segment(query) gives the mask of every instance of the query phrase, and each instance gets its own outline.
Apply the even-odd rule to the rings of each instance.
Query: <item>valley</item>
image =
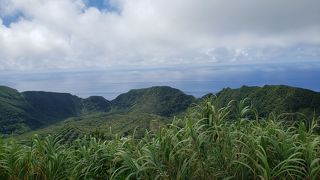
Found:
[[[131,135],[135,132],[136,137],[142,137],[146,130],[155,130],[161,126],[162,127],[171,122],[174,116],[182,117],[193,107],[208,98],[212,98],[217,107],[224,107],[232,100],[239,102],[247,97],[247,105],[254,107],[261,117],[266,116],[272,112],[279,115],[282,113],[302,113],[308,115],[308,119],[312,115],[318,116],[320,111],[320,93],[309,90],[287,86],[279,85],[268,85],[261,87],[255,87],[243,86],[237,89],[225,88],[216,94],[209,94],[199,98],[188,95],[177,89],[166,86],[157,86],[148,88],[131,90],[128,92],[120,95],[113,100],[107,100],[100,96],[93,96],[84,99],[67,93],[61,93],[34,91],[22,92],[21,93],[14,89],[3,86],[0,87],[0,121],[1,133],[3,137],[9,137],[21,140],[30,140],[34,134],[38,134],[42,136],[46,136],[50,134],[59,135],[68,142],[86,135],[91,135],[95,134],[106,138],[117,134],[121,136]]]

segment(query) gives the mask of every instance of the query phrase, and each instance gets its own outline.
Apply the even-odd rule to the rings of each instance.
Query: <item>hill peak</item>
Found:
[[[192,95],[187,95],[178,89],[167,86],[154,86],[149,88],[135,89],[129,91],[120,95],[115,99],[111,102],[113,107],[115,111],[126,112],[141,112],[148,113],[165,116],[169,116],[174,115],[185,110],[195,99]]]

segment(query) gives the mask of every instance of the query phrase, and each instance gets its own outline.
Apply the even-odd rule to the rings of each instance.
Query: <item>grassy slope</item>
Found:
[[[83,138],[78,140],[70,146],[66,146],[60,143],[59,139],[48,137],[41,139],[35,137],[28,147],[14,142],[0,142],[0,179],[204,179],[264,179],[268,180],[283,179],[302,180],[307,179],[313,180],[320,179],[320,137],[316,129],[319,125],[315,120],[310,125],[302,121],[292,126],[288,126],[282,122],[283,119],[272,116],[251,118],[242,112],[247,111],[247,107],[243,107],[236,116],[230,116],[230,112],[240,104],[233,104],[220,109],[214,106],[209,102],[205,102],[203,105],[191,112],[183,119],[177,119],[170,125],[155,133],[148,133],[142,139],[137,139],[130,136],[126,138],[114,137],[107,141],[97,138]]]
[[[41,136],[46,136],[50,134],[56,136],[61,134],[62,138],[68,142],[85,135],[93,134],[98,132],[106,136],[111,136],[116,133],[121,136],[132,135],[136,128],[136,136],[141,137],[144,133],[146,129],[151,130],[157,130],[161,126],[165,124],[169,123],[169,119],[155,115],[143,113],[120,114],[108,113],[96,113],[88,115],[84,115],[80,117],[75,117],[66,119],[65,121],[59,122],[50,126],[26,133],[12,137],[18,140],[24,140],[29,141],[33,135],[33,134],[37,134]]]

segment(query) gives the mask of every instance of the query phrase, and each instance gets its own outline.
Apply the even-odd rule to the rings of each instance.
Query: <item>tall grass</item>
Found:
[[[51,136],[44,138],[34,137],[32,143],[28,146],[13,142],[4,142],[0,140],[0,179],[143,179],[220,179],[224,178],[231,179],[320,179],[320,137],[318,133],[318,125],[316,117],[307,121],[302,117],[292,124],[284,123],[285,117],[272,114],[265,118],[259,117],[256,109],[248,105],[248,99],[238,102],[232,101],[226,107],[218,108],[213,101],[209,100],[196,106],[183,119],[174,119],[170,125],[156,132],[146,132],[142,139],[135,139],[134,135],[126,137],[115,136],[110,140],[105,141],[95,137],[84,137],[75,141],[71,146],[65,146],[59,139]]]

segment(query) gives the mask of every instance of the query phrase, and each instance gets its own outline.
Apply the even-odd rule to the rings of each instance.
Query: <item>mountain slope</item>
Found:
[[[252,87],[242,86],[241,88],[235,89],[226,88],[221,91],[217,94],[217,102],[222,106],[227,104],[231,100],[240,100],[246,98],[248,98],[257,109],[261,115],[266,115],[271,112],[280,113],[289,112],[300,112],[308,114],[313,114],[314,110],[318,115],[320,112],[320,93],[305,89],[292,87],[283,85],[267,85],[262,87]]]
[[[28,91],[22,93],[28,103],[34,108],[36,113],[34,115],[36,118],[41,120],[46,124],[50,124],[55,121],[60,119],[64,119],[70,117],[79,115],[81,111],[81,99],[76,96],[66,93],[54,93],[50,92],[32,91]]]
[[[100,96],[92,96],[85,99],[82,99],[82,109],[81,107],[82,114],[84,114],[94,112],[109,112],[111,109],[111,102],[105,99],[104,97]]]
[[[5,86],[0,86],[0,134],[18,134],[39,128],[43,128],[61,122],[67,118],[75,117],[79,119],[85,118],[82,122],[83,126],[94,127],[100,126],[99,124],[95,124],[93,119],[99,119],[99,123],[103,124],[105,120],[112,121],[111,126],[120,123],[125,124],[129,127],[135,127],[135,124],[129,126],[126,121],[131,122],[130,119],[138,119],[142,120],[146,117],[153,116],[168,118],[174,115],[181,115],[194,102],[199,102],[206,98],[201,98],[197,99],[192,96],[188,95],[177,89],[166,86],[157,86],[149,88],[131,90],[128,92],[120,95],[115,99],[110,101],[98,96],[94,96],[84,99],[78,97],[67,93],[55,93],[49,92],[31,91],[20,93],[16,90]],[[286,112],[301,112],[307,114],[311,114],[315,111],[318,116],[320,113],[320,93],[304,89],[278,85],[262,87],[250,87],[246,86],[236,89],[225,88],[216,94],[217,98],[216,101],[218,105],[225,106],[230,100],[241,100],[248,97],[252,103],[257,109],[260,115],[264,116],[271,112],[281,113]],[[127,129],[124,125],[118,130]],[[136,123],[141,121],[135,121],[131,123]],[[115,121],[120,118],[122,121]],[[94,117],[98,114],[99,118]],[[206,96],[212,96],[212,93]]]
[[[37,119],[43,119],[45,124],[49,124],[71,117],[78,116],[84,114],[95,112],[106,112],[110,111],[111,107],[110,102],[102,97],[97,96],[93,96],[85,99],[82,99],[76,96],[66,93],[43,92],[39,91],[29,91],[22,93],[26,100],[36,111],[34,114]]]
[[[18,134],[34,129],[52,124],[63,120],[70,117],[73,117],[96,112],[107,112],[111,110],[111,106],[110,102],[102,97],[95,96],[84,99],[78,97],[67,93],[59,93],[36,91],[29,91],[20,93],[16,90],[5,86],[0,86],[0,134],[9,134],[13,133]]]
[[[36,91],[29,91],[20,93],[12,88],[4,87],[0,90],[2,97],[1,101],[0,124],[2,128],[0,131],[3,134],[20,133],[40,127],[44,127],[61,121],[67,118],[80,116],[93,113],[102,112],[107,112],[111,111],[124,114],[129,113],[133,116],[133,114],[141,114],[141,113],[158,115],[168,117],[183,112],[196,99],[192,96],[186,95],[182,91],[166,86],[154,87],[136,90],[132,90],[119,96],[111,102],[99,96],[94,96],[84,99],[78,97],[67,93],[60,93]]]
[[[21,133],[40,126],[41,122],[35,118],[29,113],[32,112],[32,108],[28,102],[25,99],[22,94],[20,94],[17,90],[4,86],[0,86],[0,133],[6,134],[15,133]]]
[[[120,112],[124,112],[128,113],[133,112],[154,114],[167,117],[177,114],[186,110],[196,99],[192,96],[184,94],[183,92],[177,89],[166,86],[155,86],[155,87],[140,89],[135,89],[123,94],[119,95],[115,100],[111,101],[113,110]]]

